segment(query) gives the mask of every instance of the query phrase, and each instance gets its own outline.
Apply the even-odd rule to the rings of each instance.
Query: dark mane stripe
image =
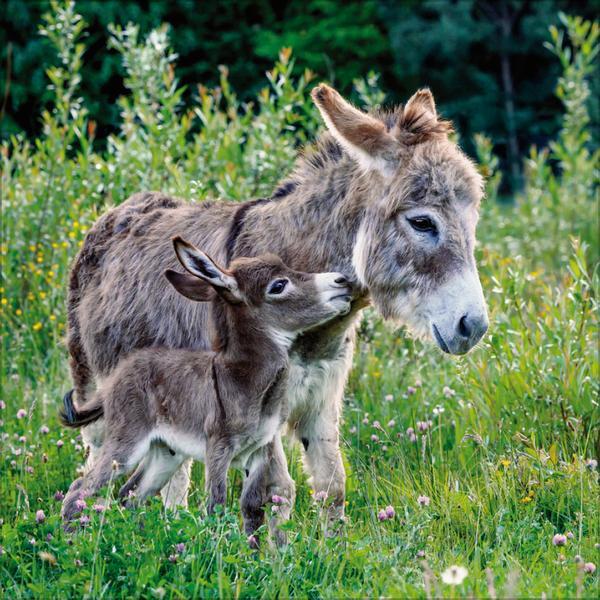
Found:
[[[268,202],[271,199],[259,198],[242,204],[238,207],[234,215],[230,228],[226,242],[226,262],[228,267],[233,257],[233,254],[238,237],[241,231],[246,213],[255,206]]]

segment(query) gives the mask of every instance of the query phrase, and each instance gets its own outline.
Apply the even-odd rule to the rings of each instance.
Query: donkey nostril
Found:
[[[472,331],[472,327],[468,324],[468,315],[463,315],[460,320],[458,326],[458,330],[460,335],[465,338],[470,338]]]
[[[347,279],[343,276],[340,276],[335,279],[335,283],[339,284],[341,284],[339,285],[348,283]]]

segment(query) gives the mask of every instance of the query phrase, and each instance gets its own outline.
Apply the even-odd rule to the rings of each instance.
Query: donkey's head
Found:
[[[191,299],[198,301],[207,301],[219,296],[235,309],[244,309],[243,318],[253,320],[264,329],[270,331],[277,340],[286,344],[292,341],[296,335],[349,312],[351,304],[351,287],[341,273],[302,273],[289,268],[275,255],[265,255],[254,258],[239,258],[233,261],[228,270],[223,269],[207,255],[181,238],[176,237],[173,241],[177,257],[188,274],[167,270],[164,274],[178,292]]]
[[[313,97],[332,135],[363,170],[361,187],[364,191],[364,212],[358,228],[353,253],[353,266],[359,280],[369,291],[372,301],[385,318],[399,320],[421,335],[431,335],[445,352],[460,354],[467,352],[481,339],[488,326],[487,312],[473,254],[479,204],[482,197],[482,180],[473,164],[448,137],[451,127],[449,123],[439,119],[433,97],[429,90],[420,90],[405,105],[388,114],[369,115],[351,106],[332,88],[322,84],[313,90]]]

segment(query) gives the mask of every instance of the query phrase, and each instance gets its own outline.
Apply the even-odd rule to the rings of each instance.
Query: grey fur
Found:
[[[137,503],[158,491],[167,483],[186,458],[205,459],[210,510],[226,501],[226,473],[231,463],[247,471],[241,502],[246,529],[251,534],[263,521],[263,507],[269,492],[269,470],[274,467],[281,469],[279,431],[287,416],[288,351],[295,336],[349,311],[351,299],[351,286],[339,273],[309,274],[291,270],[274,256],[235,260],[228,271],[221,269],[210,258],[182,240],[175,240],[175,247],[181,262],[190,274],[167,272],[168,279],[177,290],[189,298],[205,300],[211,297],[216,326],[215,351],[160,348],[151,348],[134,351],[122,360],[85,405],[85,412],[76,408],[68,426],[86,422],[80,415],[104,412],[105,432],[100,453],[87,473],[73,483],[64,500],[62,514],[69,521],[78,512],[77,500],[95,492],[112,478],[137,468],[119,493],[125,497],[135,490]],[[281,293],[270,293],[271,286],[277,281],[286,283]],[[294,497],[288,497],[285,502],[291,506]]]
[[[432,336],[435,323],[448,351],[463,353],[475,344],[488,324],[473,256],[482,181],[476,169],[448,136],[450,125],[438,119],[432,95],[425,90],[416,93],[405,106],[388,113],[367,115],[351,107],[333,89],[319,85],[313,96],[330,130],[300,157],[291,175],[279,185],[272,198],[246,205],[223,202],[190,204],[153,192],[138,193],[100,218],[90,231],[72,270],[69,303],[69,346],[72,372],[79,400],[83,402],[96,379],[107,376],[123,356],[138,348],[159,346],[208,350],[213,331],[207,307],[183,301],[156,273],[176,265],[167,238],[179,233],[223,262],[230,251],[232,257],[275,253],[294,269],[309,271],[341,271],[360,281],[363,295],[354,301],[352,313],[297,339],[291,353],[288,429],[299,439],[307,439],[305,459],[315,490],[327,492],[335,498],[332,517],[343,517],[344,481],[338,430],[343,389],[350,368],[357,312],[371,300],[384,317],[402,322],[419,335]],[[414,234],[405,220],[412,210],[436,217],[441,234],[435,243]],[[476,326],[468,337],[457,334],[460,317],[466,312],[473,313]],[[292,493],[286,468],[273,473],[274,482]],[[179,499],[185,502],[184,477]]]

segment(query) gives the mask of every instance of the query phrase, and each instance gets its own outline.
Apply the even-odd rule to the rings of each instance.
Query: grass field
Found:
[[[100,151],[94,141],[95,124],[77,95],[84,26],[72,5],[61,5],[46,19],[45,32],[57,52],[57,66],[48,72],[56,103],[43,116],[45,133],[39,140],[11,139],[2,144],[2,265],[1,298],[2,365],[0,517],[0,592],[3,597],[291,597],[597,597],[600,530],[597,462],[600,451],[598,395],[598,241],[597,153],[592,147],[587,85],[598,50],[599,25],[564,17],[562,30],[550,30],[548,45],[564,68],[556,93],[565,106],[564,126],[549,148],[532,149],[525,163],[525,189],[509,206],[496,202],[500,176],[491,141],[481,135],[476,141],[479,163],[488,180],[488,197],[482,206],[478,258],[491,316],[491,330],[480,347],[463,359],[449,359],[429,344],[413,341],[366,312],[346,399],[342,434],[347,473],[347,527],[337,539],[322,536],[323,508],[314,501],[301,469],[299,448],[289,447],[289,465],[299,491],[286,549],[251,551],[241,529],[238,506],[240,477],[233,474],[225,513],[206,518],[201,465],[195,465],[190,510],[166,514],[157,498],[138,511],[123,511],[115,501],[99,513],[90,502],[80,534],[63,533],[59,517],[60,493],[66,491],[84,457],[80,439],[59,427],[56,415],[63,392],[70,387],[64,338],[67,269],[90,225],[105,209],[141,189],[158,189],[191,199],[218,197],[244,199],[270,193],[281,174],[289,171],[299,144],[313,136],[319,123],[306,91],[312,74],[293,77],[290,52],[284,51],[252,109],[239,105],[223,70],[220,90],[199,89],[195,106],[182,106],[165,29],[140,40],[135,28],[113,29],[113,47],[123,58],[129,95],[121,102],[123,129]],[[357,84],[365,106],[380,98],[375,77]],[[379,512],[393,506],[394,516],[381,521]]]

